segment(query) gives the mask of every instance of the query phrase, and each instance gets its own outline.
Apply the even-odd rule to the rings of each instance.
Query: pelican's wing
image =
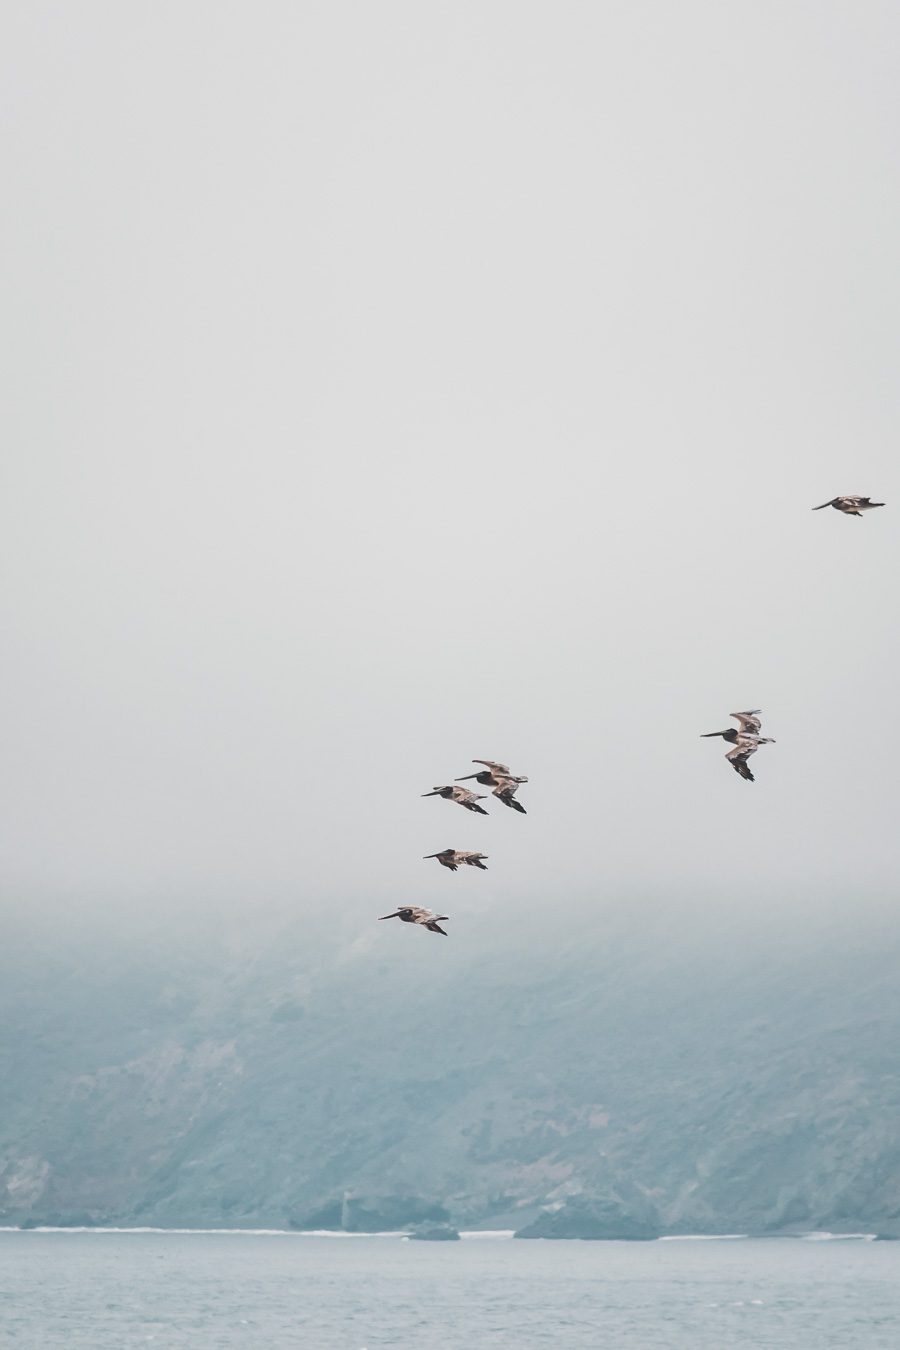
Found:
[[[747,763],[749,758],[758,748],[756,742],[743,740],[737,742],[733,749],[726,753],[726,757],[741,777],[749,781],[756,781]]]
[[[526,809],[514,798],[519,785],[516,781],[503,779],[492,791],[494,795],[504,804],[522,814],[526,814]]]
[[[411,914],[414,922],[422,924],[425,924],[435,917],[434,912],[429,909],[418,906],[408,906],[407,908]]]
[[[740,722],[740,734],[751,733],[758,734],[761,727],[761,720],[757,715],[761,710],[758,709],[741,712],[733,712],[728,715]]]
[[[472,761],[484,765],[497,775],[510,775],[511,771],[507,766],[499,762],[480,759],[476,759]]]

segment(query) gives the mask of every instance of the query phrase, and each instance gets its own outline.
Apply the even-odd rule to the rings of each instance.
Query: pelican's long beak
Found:
[[[472,774],[463,776],[453,780],[456,782],[465,781],[469,779],[477,778],[478,774],[474,773]]]
[[[439,795],[437,791],[433,791],[423,794],[420,795],[423,797],[425,797],[433,795]]]
[[[437,854],[429,855],[423,855],[423,858],[426,859],[435,858],[439,856],[439,854],[435,853]]]
[[[721,731],[714,733],[702,733],[701,737],[705,738],[712,737],[723,736],[726,732]]]
[[[379,921],[385,919],[389,919],[393,917],[399,917],[399,910],[388,915],[379,917]]]

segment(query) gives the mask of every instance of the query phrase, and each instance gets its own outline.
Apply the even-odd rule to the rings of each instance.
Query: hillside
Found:
[[[756,919],[657,917],[601,914],[562,924],[566,910],[550,905],[529,917],[457,921],[446,941],[396,923],[360,928],[350,910],[325,924],[224,922],[220,927],[147,925],[141,933],[24,922],[9,934],[0,964],[0,1082],[0,1221],[222,1225],[387,1227],[445,1214],[465,1225],[524,1227],[552,1205],[542,1222],[567,1232],[587,1214],[616,1230],[757,1232],[821,1228],[900,1233],[900,930],[884,920],[831,925]]]

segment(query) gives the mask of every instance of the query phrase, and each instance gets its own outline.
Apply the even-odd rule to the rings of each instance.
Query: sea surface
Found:
[[[563,1350],[826,1350],[897,1350],[900,1345],[900,1242],[785,1239],[666,1240],[650,1243],[518,1241],[480,1235],[450,1243],[410,1242],[397,1235],[352,1237],[251,1232],[63,1231],[0,1231],[0,1346],[105,1350],[152,1346],[158,1348],[302,1347],[306,1350],[373,1350],[377,1347],[408,1347],[412,1350],[478,1350],[482,1347],[559,1347]]]

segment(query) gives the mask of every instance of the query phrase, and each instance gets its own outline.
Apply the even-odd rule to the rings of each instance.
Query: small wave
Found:
[[[331,1230],[294,1230],[272,1229],[222,1228],[170,1228],[143,1226],[126,1227],[104,1226],[64,1226],[36,1225],[25,1229],[14,1227],[1,1227],[0,1231],[14,1232],[61,1233],[131,1235],[153,1234],[164,1235],[205,1235],[282,1237],[291,1238],[314,1237],[341,1238],[398,1238],[407,1235],[401,1231],[389,1231],[373,1233],[353,1233]]]
[[[664,1242],[689,1241],[725,1241],[744,1240],[748,1238],[749,1234],[681,1234],[677,1235],[667,1235],[660,1237],[657,1241]]]
[[[464,1240],[503,1240],[510,1239],[514,1237],[515,1230],[470,1230],[465,1231],[460,1231],[460,1238]]]
[[[836,1233],[825,1231],[813,1231],[799,1235],[801,1240],[813,1242],[838,1241],[875,1241],[878,1234],[870,1233]]]
[[[384,1238],[404,1238],[410,1236],[406,1230],[390,1230],[375,1232],[346,1232],[342,1230],[299,1230],[287,1235],[301,1237],[311,1237],[345,1239]]]

